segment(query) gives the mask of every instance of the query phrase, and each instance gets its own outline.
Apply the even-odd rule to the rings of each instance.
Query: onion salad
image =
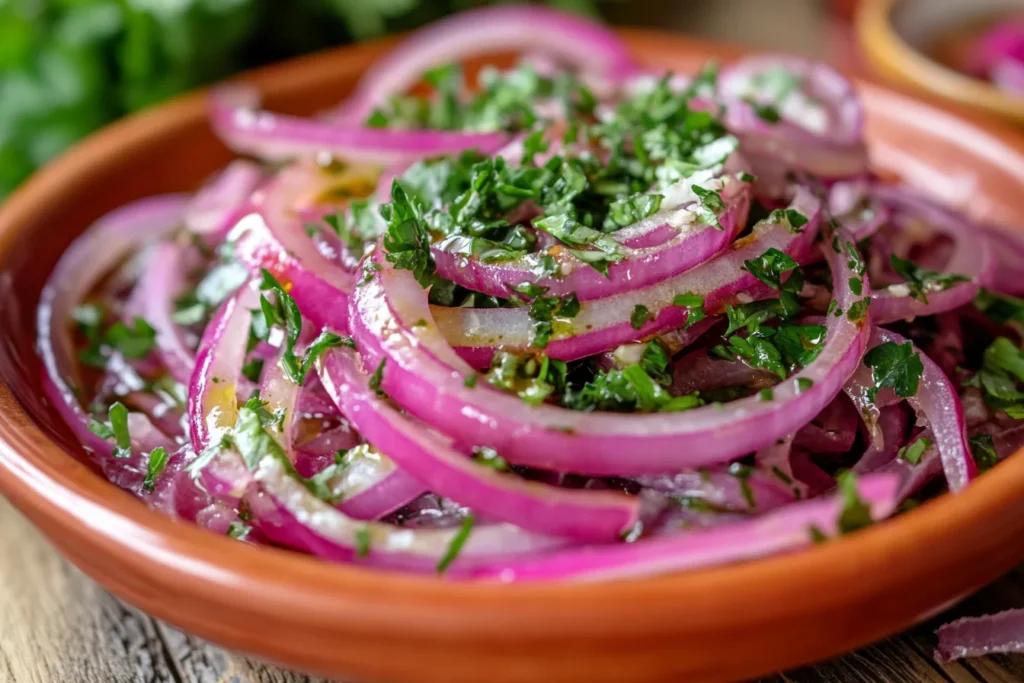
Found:
[[[505,582],[616,580],[750,560],[830,542],[950,491],[954,495],[1021,445],[1024,407],[1023,301],[1013,297],[1024,240],[998,226],[980,225],[919,192],[875,177],[869,164],[855,86],[826,65],[768,54],[687,74],[659,73],[635,64],[618,36],[599,25],[539,7],[501,6],[460,14],[410,37],[368,71],[350,98],[319,118],[286,117],[260,108],[258,93],[237,86],[212,92],[210,125],[241,156],[194,193],[140,199],[99,220],[66,251],[47,283],[37,316],[47,395],[105,476],[161,511],[247,543],[281,547],[363,567],[441,575],[450,580]],[[459,61],[497,50],[519,54],[519,61],[464,73]],[[959,624],[971,644],[943,643],[943,653],[975,652],[979,629]]]

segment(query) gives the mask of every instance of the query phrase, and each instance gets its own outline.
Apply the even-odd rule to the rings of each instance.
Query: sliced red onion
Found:
[[[188,195],[165,195],[139,200],[110,212],[97,221],[65,251],[42,291],[37,312],[38,348],[44,370],[44,391],[85,449],[92,453],[109,480],[135,489],[146,471],[141,457],[126,459],[113,459],[113,445],[88,430],[89,416],[83,408],[76,393],[82,382],[75,359],[76,351],[71,332],[72,311],[84,295],[93,290],[102,279],[131,253],[147,242],[158,240],[180,227]],[[142,451],[142,443],[158,443],[173,451],[177,448],[166,437],[159,439],[160,432],[140,413],[129,416],[135,428],[131,431],[133,450]]]
[[[460,529],[456,528],[430,529],[406,529],[379,522],[362,522],[354,520],[312,495],[307,488],[287,475],[282,464],[273,458],[265,458],[258,466],[254,476],[256,487],[248,499],[255,527],[276,543],[308,552],[328,560],[423,572],[434,572]],[[500,562],[509,557],[525,554],[533,555],[565,545],[565,540],[530,533],[507,524],[477,526],[473,529],[458,555],[447,571],[448,575],[460,576],[473,568]],[[365,557],[360,557],[360,543],[366,544]]]
[[[220,244],[240,217],[239,212],[251,194],[263,180],[263,172],[258,164],[244,160],[235,160],[218,173],[213,179],[199,190],[189,203],[185,211],[184,218],[185,224],[189,231],[202,238],[209,245]]]
[[[339,476],[339,480],[330,482],[331,489],[342,497],[335,507],[350,517],[361,520],[377,520],[396,512],[424,494],[426,490],[423,484],[406,472],[398,468],[393,461],[372,449],[366,448],[355,450],[347,455],[346,466]]]
[[[880,411],[877,423],[880,436],[880,443],[872,442],[858,461],[851,469],[857,473],[867,473],[875,471],[891,462],[895,459],[907,429],[907,419],[903,410],[898,406],[888,406]]]
[[[160,396],[154,393],[148,393],[141,391],[136,391],[124,396],[124,402],[129,406],[145,414],[149,420],[158,430],[171,439],[177,440],[185,437],[183,422],[184,412],[175,405],[166,401]]]
[[[676,497],[701,501],[716,508],[732,511],[763,513],[793,502],[796,498],[791,486],[776,474],[749,467],[708,469],[707,470],[688,470],[672,474],[636,476],[636,482],[647,488]]]
[[[724,407],[708,406],[676,414],[630,415],[576,412],[548,405],[532,406],[482,383],[473,388],[465,386],[465,378],[474,371],[454,353],[433,325],[425,294],[408,271],[396,271],[386,263],[356,290],[352,315],[353,334],[368,368],[387,360],[382,372],[382,387],[401,407],[462,443],[498,447],[507,460],[544,469],[595,475],[611,474],[624,476],[673,471],[725,462],[773,443],[803,426],[840,392],[843,385],[860,363],[869,330],[867,321],[852,322],[847,315],[828,317],[826,340],[816,360],[774,389],[774,400],[766,401],[754,396],[735,401]],[[853,275],[846,258],[829,247],[823,249],[832,271],[838,306],[845,312],[858,298],[848,287]],[[411,326],[409,320],[425,323]]]
[[[786,56],[760,56],[745,59],[724,69],[718,80],[719,95],[726,105],[725,124],[740,139],[742,152],[750,159],[759,175],[764,162],[769,159],[781,161],[790,169],[804,170],[826,179],[847,178],[866,174],[869,169],[866,148],[863,142],[862,109],[849,81],[826,65]],[[780,119],[773,123],[758,114],[758,107],[773,107]]]
[[[829,404],[810,422],[797,432],[794,441],[794,447],[821,454],[830,453],[845,453],[849,451],[856,437],[857,429],[857,415],[852,404],[841,394]]]
[[[221,140],[236,153],[251,155],[264,161],[281,161],[325,152],[345,161],[387,166],[402,160],[442,155],[470,149],[492,150],[502,145],[506,138],[504,134],[443,131],[427,131],[374,128],[321,121],[259,111],[259,95],[254,89],[238,85],[220,87],[211,97],[210,122]]]
[[[414,33],[366,71],[353,93],[340,109],[339,118],[351,123],[360,123],[390,96],[402,93],[418,83],[426,70],[444,63],[463,60],[480,55],[511,51],[549,54],[582,70],[613,75],[630,71],[633,64],[628,48],[614,32],[594,22],[535,5],[511,5],[474,9],[444,19]]]
[[[965,218],[959,217],[948,210],[939,208],[904,188],[879,185],[872,189],[872,195],[894,214],[891,219],[901,228],[911,221],[919,221],[937,232],[948,235],[956,241],[952,257],[944,268],[947,272],[968,277],[969,281],[955,283],[944,290],[926,292],[927,302],[912,297],[906,285],[898,284],[872,293],[872,315],[876,324],[883,325],[894,321],[939,313],[957,308],[972,301],[981,286],[992,282],[995,273],[996,257],[989,240]]]
[[[294,460],[292,445],[295,438],[298,417],[296,407],[300,388],[284,371],[280,364],[281,352],[279,351],[275,358],[264,366],[259,394],[260,399],[266,403],[266,409],[276,416],[280,416],[279,428],[268,430],[272,437],[289,457]]]
[[[699,198],[688,189],[697,179],[689,178],[679,184],[683,186],[682,196],[674,198],[667,207],[635,224],[609,235],[624,246],[625,254],[622,260],[609,264],[607,276],[576,257],[560,244],[546,251],[547,255],[553,255],[559,267],[558,275],[538,280],[534,274],[541,252],[513,260],[487,264],[474,257],[461,256],[435,246],[432,250],[439,274],[464,287],[490,295],[505,297],[519,284],[534,283],[546,289],[545,295],[558,297],[574,292],[582,302],[647,287],[700,265],[722,252],[745,226],[750,200],[750,184],[739,179],[739,175],[747,165],[734,154],[719,175],[698,184],[720,191],[725,206],[718,214],[720,228],[700,222],[692,209]],[[654,235],[659,237],[651,243]]]
[[[1024,238],[1017,231],[994,227],[990,227],[984,230],[984,234],[993,242],[998,262],[989,286],[999,292],[1012,295],[1024,295],[1024,278],[1020,278],[1020,273],[1024,271]]]
[[[593,301],[582,302],[579,314],[560,329],[543,351],[553,359],[572,360],[603,352],[637,339],[645,338],[685,325],[689,309],[675,306],[673,300],[677,294],[693,293],[704,297],[704,310],[715,315],[737,301],[749,301],[770,294],[770,290],[742,268],[743,261],[760,257],[768,249],[775,248],[799,259],[813,241],[819,227],[820,201],[800,187],[790,207],[809,219],[801,233],[790,232],[787,222],[760,221],[751,235],[735,242],[727,252],[697,268],[639,289]],[[488,309],[431,307],[428,319],[432,318],[448,342],[475,367],[488,367],[495,348],[523,351],[531,347],[533,323],[526,308],[506,308]],[[415,317],[405,312],[411,302],[424,295],[406,291],[389,296],[398,318],[408,325],[424,316],[418,312]],[[631,325],[631,315],[637,306],[644,306],[651,316],[639,330]]]
[[[544,557],[530,557],[509,561],[506,566],[481,568],[471,572],[474,578],[513,582],[547,580],[595,581],[638,577],[726,564],[794,550],[812,545],[816,532],[830,537],[839,533],[839,519],[844,504],[841,494],[830,497],[793,503],[747,521],[724,524],[707,529],[697,529],[635,542],[631,544],[608,545],[566,550]],[[896,477],[870,474],[857,483],[859,496],[870,507],[872,520],[887,518],[896,508],[895,498],[898,481]]]
[[[962,490],[976,475],[977,471],[967,440],[965,419],[961,402],[954,386],[941,370],[924,352],[916,351],[924,367],[916,394],[906,399],[919,415],[927,420],[940,456],[943,470],[950,490],[954,492]],[[851,377],[846,390],[856,404],[873,385],[871,372],[867,368],[863,369]],[[909,343],[905,338],[893,332],[876,327],[870,338],[869,348],[885,343],[904,344]]]
[[[300,391],[297,406],[297,413],[304,418],[313,418],[334,417],[340,415],[337,408],[323,387],[318,375],[311,372],[307,377]]]
[[[857,179],[850,181],[837,182],[829,189],[828,204],[828,213],[848,230],[858,242],[875,234],[888,220],[889,212],[871,193],[871,185],[867,179]]]
[[[259,308],[259,298],[255,283],[250,282],[222,304],[204,331],[188,393],[188,408],[191,444],[194,451],[200,453],[223,438],[225,434],[235,426],[238,414],[238,387],[253,310]],[[201,471],[203,486],[216,497],[235,501],[243,494],[251,476],[240,456],[232,449],[222,449]]]
[[[614,492],[561,488],[527,480],[472,461],[443,440],[405,418],[374,394],[368,385],[369,378],[359,367],[353,352],[337,348],[321,359],[320,372],[325,387],[363,436],[433,493],[454,500],[487,518],[512,523],[526,530],[556,536],[564,536],[583,541],[614,541],[630,530],[640,519],[639,499]]]
[[[836,480],[822,469],[811,457],[808,452],[800,450],[793,450],[790,456],[790,463],[793,476],[803,487],[806,497],[814,498],[834,489],[836,485]]]
[[[944,625],[937,630],[938,646],[935,652],[935,658],[942,663],[947,663],[960,658],[984,656],[996,653],[1024,652],[1024,609],[1012,609],[985,616],[963,618]]]
[[[355,276],[324,257],[305,233],[301,222],[289,209],[289,202],[308,179],[308,171],[295,165],[281,172],[275,180],[253,195],[251,209],[230,232],[229,239],[235,243],[235,254],[257,279],[262,269],[267,269],[289,291],[303,315],[316,326],[343,332],[347,330],[347,317],[348,294],[354,286]]]
[[[175,381],[185,384],[189,383],[195,364],[195,355],[185,342],[183,332],[173,319],[175,299],[187,289],[185,255],[184,248],[172,242],[164,242],[154,246],[146,268],[143,272],[138,285],[144,308],[143,316],[156,331],[156,351],[168,372]]]

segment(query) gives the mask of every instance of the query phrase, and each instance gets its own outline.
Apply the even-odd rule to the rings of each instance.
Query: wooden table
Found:
[[[0,682],[11,683],[320,683],[324,681],[263,664],[189,636],[122,603],[66,562],[11,504],[0,498]],[[935,625],[952,618],[1010,607],[1024,607],[1024,566],[946,614],[906,633],[835,660],[771,677],[765,681],[840,683],[1024,681],[1024,655],[996,656],[941,667],[931,659]]]

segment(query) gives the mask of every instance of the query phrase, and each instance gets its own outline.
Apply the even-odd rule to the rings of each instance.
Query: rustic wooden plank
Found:
[[[6,501],[0,501],[0,624],[0,657],[7,680],[23,683],[37,683],[102,681],[112,683],[180,683],[166,656],[152,619],[125,606],[64,561]]]

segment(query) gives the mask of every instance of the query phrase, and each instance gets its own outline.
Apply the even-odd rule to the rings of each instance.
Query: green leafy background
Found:
[[[410,29],[450,13],[485,2],[469,0],[0,0],[0,199],[34,170],[91,131],[118,117],[194,87],[244,69],[302,53],[395,31]],[[548,3],[570,11],[594,14],[591,0],[552,0]]]

